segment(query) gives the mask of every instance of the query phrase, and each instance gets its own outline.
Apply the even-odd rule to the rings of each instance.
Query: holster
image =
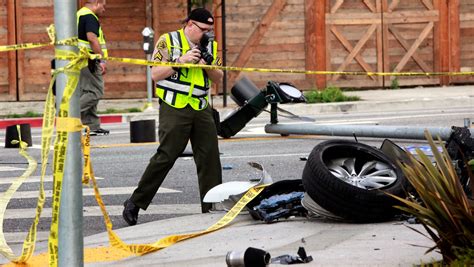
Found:
[[[98,59],[88,59],[88,68],[91,73],[95,73],[97,70],[97,65]]]

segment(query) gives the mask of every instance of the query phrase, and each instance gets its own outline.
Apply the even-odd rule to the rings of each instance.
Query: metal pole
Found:
[[[58,266],[83,266],[83,217],[82,210],[83,206],[82,197],[82,168],[80,132],[71,132],[68,137],[69,141],[66,153],[66,159],[64,175],[62,187],[59,223],[58,252]],[[54,20],[56,27],[56,36],[58,40],[66,39],[77,35],[77,24],[76,20],[77,0],[54,0]],[[63,95],[67,79],[65,73],[60,73],[57,77],[56,83],[57,89],[56,105],[58,109]],[[70,101],[69,117],[80,118],[79,92],[76,90]],[[78,51],[76,46],[64,46],[56,45],[56,50]],[[56,68],[62,68],[70,62],[66,60],[57,60],[56,64]]]
[[[226,19],[225,4],[225,0],[222,0],[221,5],[222,12],[221,10],[222,18],[221,17],[222,22],[222,62],[224,66],[227,66],[227,63],[226,58],[227,60],[226,51],[227,51],[226,46]],[[223,107],[227,107],[227,71],[224,70],[223,73],[224,74],[223,79]]]
[[[289,125],[281,124],[267,124],[265,127],[265,133],[274,133],[284,135],[296,134],[309,135],[347,136],[368,137],[382,138],[413,139],[425,140],[424,131],[425,129],[429,131],[434,138],[440,136],[442,140],[448,140],[452,132],[452,128],[434,127],[418,127],[396,126],[373,126],[351,125],[337,125],[333,126],[308,124],[293,124]],[[471,135],[473,135],[474,131],[471,129]]]
[[[151,66],[146,66],[146,70],[147,88],[147,104],[148,108],[152,107],[152,90],[153,84],[151,74]],[[152,54],[147,54],[145,58],[149,61],[151,61]]]

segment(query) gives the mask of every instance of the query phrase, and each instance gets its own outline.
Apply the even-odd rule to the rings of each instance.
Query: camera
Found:
[[[201,54],[201,58],[205,61],[207,65],[211,65],[213,60],[214,59],[212,54],[209,53],[207,48],[210,42],[212,43],[214,36],[209,34],[205,33],[201,39],[198,48],[200,50]]]

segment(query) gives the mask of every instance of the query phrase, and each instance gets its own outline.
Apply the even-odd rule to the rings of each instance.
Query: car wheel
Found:
[[[314,148],[309,156],[303,172],[303,184],[306,191],[313,200],[323,208],[336,215],[352,221],[365,222],[371,222],[388,220],[400,211],[392,206],[402,204],[386,193],[404,197],[408,183],[400,168],[379,150],[370,146],[356,142],[343,140],[331,140],[320,143]]]

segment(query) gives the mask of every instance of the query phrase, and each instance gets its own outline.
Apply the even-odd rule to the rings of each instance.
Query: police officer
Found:
[[[92,135],[98,135],[109,134],[110,131],[100,128],[100,119],[97,114],[97,106],[104,93],[104,85],[103,76],[106,72],[106,60],[90,60],[87,68],[82,68],[79,83],[79,87],[81,91],[80,101],[81,115],[81,120],[83,124],[89,126]],[[86,47],[91,54],[97,54],[107,58],[107,50],[104,35],[100,25],[98,16],[102,15],[105,11],[105,0],[88,0],[85,5],[77,13],[78,36],[79,42],[79,47]]]
[[[208,103],[208,92],[212,82],[220,81],[224,73],[220,70],[211,70],[199,68],[180,68],[164,66],[152,67],[152,76],[156,84],[156,93],[160,100],[159,115],[159,138],[160,144],[155,155],[151,159],[136,188],[130,198],[125,201],[124,206],[123,217],[130,226],[137,223],[139,208],[146,210],[166,176],[178,157],[184,150],[190,140],[197,169],[202,211],[206,214],[210,209],[212,204],[201,202],[205,195],[212,187],[222,183],[222,176],[216,129],[211,109]],[[213,30],[214,19],[210,12],[202,7],[193,10],[185,21],[185,25],[182,29],[161,35],[156,45],[153,57],[155,61],[197,64],[206,64],[199,47],[201,39],[207,34]],[[220,60],[217,56],[217,42],[211,41],[203,51],[213,56],[207,64],[220,64]]]

